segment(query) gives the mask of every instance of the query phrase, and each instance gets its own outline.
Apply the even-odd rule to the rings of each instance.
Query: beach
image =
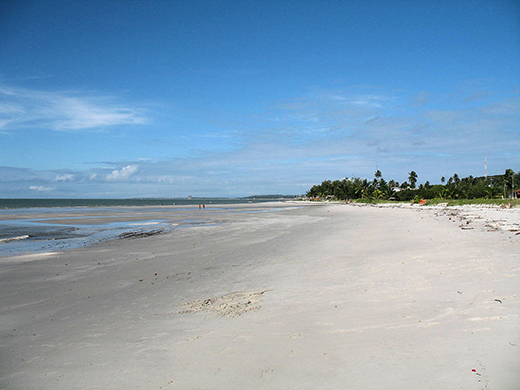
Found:
[[[158,229],[151,234],[122,236],[79,248],[43,250],[0,258],[0,389],[38,389],[398,389],[519,389],[520,379],[520,210],[477,207],[359,206],[336,203],[280,202],[237,205],[231,208],[208,206],[203,211],[172,206],[159,208],[139,214],[139,210],[110,215],[92,214],[84,223],[114,222],[168,223],[173,229]],[[71,213],[43,213],[38,218],[59,218],[60,224],[77,223]]]

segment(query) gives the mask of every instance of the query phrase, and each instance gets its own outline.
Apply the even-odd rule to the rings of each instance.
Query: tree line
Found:
[[[427,181],[417,187],[418,175],[414,170],[408,174],[408,180],[401,183],[394,180],[385,181],[380,170],[376,171],[373,179],[351,178],[345,178],[341,180],[326,180],[321,183],[312,187],[306,194],[308,198],[332,198],[337,200],[360,199],[381,199],[403,201],[408,201],[416,199],[472,199],[483,198],[487,199],[512,197],[514,189],[520,188],[520,172],[515,173],[512,169],[506,169],[505,174],[483,177],[477,177],[469,176],[461,179],[456,173],[447,179],[441,176],[441,184],[431,184]]]

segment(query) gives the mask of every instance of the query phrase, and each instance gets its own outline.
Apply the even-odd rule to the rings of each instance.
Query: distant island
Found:
[[[278,199],[276,200],[283,199],[294,199],[299,198],[302,196],[300,195],[287,195],[275,194],[271,194],[269,195],[256,195],[239,198],[239,199],[250,200],[271,199]]]

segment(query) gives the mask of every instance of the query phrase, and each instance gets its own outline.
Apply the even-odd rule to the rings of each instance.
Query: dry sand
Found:
[[[467,209],[363,207],[334,204],[296,204],[302,207],[262,213],[214,213],[216,225],[195,227],[147,237],[115,240],[88,248],[0,259],[0,387],[11,389],[227,389],[520,389],[520,237],[514,229],[520,210],[492,210],[492,217],[479,208],[471,209],[472,221],[462,218]],[[498,229],[486,229],[486,224],[494,219],[510,221]]]

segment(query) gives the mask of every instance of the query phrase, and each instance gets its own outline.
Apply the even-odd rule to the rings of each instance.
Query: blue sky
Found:
[[[0,197],[82,197],[91,198],[217,196],[241,196],[272,193],[300,194],[324,180],[355,176],[371,178],[378,168],[386,179],[405,180],[412,169],[418,172],[419,182],[439,183],[442,176],[483,176],[486,152],[489,174],[502,174],[506,168],[520,169],[520,2],[502,0],[478,1],[288,1],[3,1],[0,7]]]

